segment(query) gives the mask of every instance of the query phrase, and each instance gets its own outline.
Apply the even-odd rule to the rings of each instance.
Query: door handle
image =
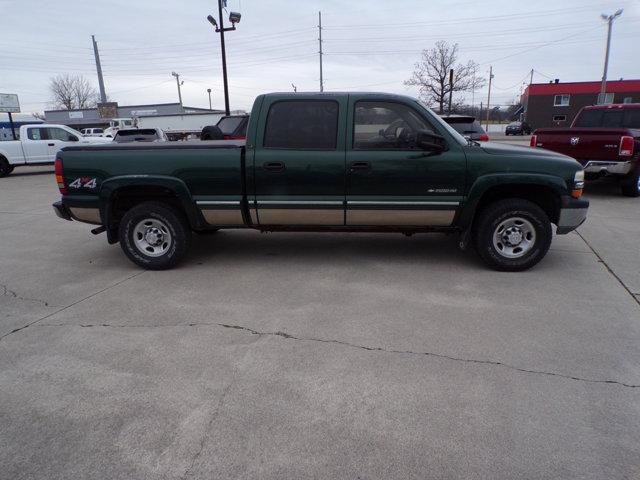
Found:
[[[264,164],[263,162],[263,167],[265,170],[272,171],[283,171],[285,168],[285,164],[282,162],[265,162]]]
[[[351,171],[363,170],[367,170],[371,169],[371,164],[368,162],[360,161],[358,162],[353,162],[350,167]]]
[[[48,146],[52,146],[51,147],[55,146],[55,143],[48,143]]]

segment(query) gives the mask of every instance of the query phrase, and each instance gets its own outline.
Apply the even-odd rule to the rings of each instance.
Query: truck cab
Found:
[[[133,118],[114,118],[110,120],[108,128],[104,130],[103,135],[106,137],[113,138],[119,129],[124,128],[131,128],[135,127]]]

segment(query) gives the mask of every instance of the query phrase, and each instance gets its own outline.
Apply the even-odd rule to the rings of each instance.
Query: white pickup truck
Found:
[[[53,164],[57,152],[64,147],[73,145],[107,143],[111,142],[112,138],[96,137],[83,137],[81,133],[69,127],[62,125],[35,124],[20,126],[20,140],[6,141],[0,141],[0,178],[9,175],[16,166],[40,165]]]

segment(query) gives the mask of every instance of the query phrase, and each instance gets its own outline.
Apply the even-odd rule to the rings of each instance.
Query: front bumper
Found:
[[[72,221],[72,217],[70,212],[68,208],[61,202],[63,201],[60,201],[53,203],[52,206],[56,215],[57,216],[62,219],[69,220],[67,221]]]
[[[577,199],[567,196],[563,196],[556,232],[558,234],[565,234],[574,230],[582,224],[586,219],[589,205],[589,201],[584,199]]]

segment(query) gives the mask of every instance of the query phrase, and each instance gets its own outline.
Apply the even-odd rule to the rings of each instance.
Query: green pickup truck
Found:
[[[263,231],[396,232],[407,234],[435,231],[460,234],[461,248],[472,242],[479,256],[494,270],[523,271],[540,261],[548,250],[552,239],[552,222],[560,235],[572,231],[585,220],[589,203],[581,197],[585,173],[579,163],[569,157],[545,150],[475,142],[460,135],[420,102],[407,96],[376,93],[274,93],[257,96],[252,109],[246,141],[212,141],[67,147],[58,153],[55,163],[56,180],[63,198],[52,206],[59,217],[98,225],[92,233],[106,232],[109,243],[120,243],[125,253],[135,264],[148,269],[168,269],[187,254],[192,232],[207,233],[223,228],[251,228]]]

